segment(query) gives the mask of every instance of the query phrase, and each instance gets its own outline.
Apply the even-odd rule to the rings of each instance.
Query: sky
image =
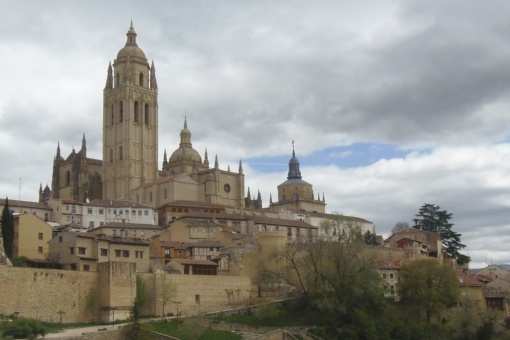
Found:
[[[25,200],[38,200],[39,184],[51,186],[52,163],[58,142],[65,157],[74,149],[80,151],[82,135],[86,135],[88,157],[102,159],[102,91],[105,85],[108,64],[124,45],[131,20],[138,35],[138,45],[155,65],[159,91],[159,152],[160,168],[165,148],[169,154],[177,149],[185,115],[192,134],[192,145],[202,156],[207,148],[210,161],[217,154],[220,168],[236,168],[242,159],[246,186],[254,196],[259,190],[265,207],[277,194],[277,185],[286,180],[293,140],[303,179],[313,185],[314,192],[326,198],[326,211],[364,218],[375,223],[378,233],[388,236],[397,221],[411,224],[423,203],[435,204],[452,214],[453,229],[463,235],[464,253],[472,257],[471,267],[478,268],[491,263],[510,263],[510,49],[510,9],[507,1],[380,0],[354,1],[174,1],[0,1],[0,192],[0,196]]]

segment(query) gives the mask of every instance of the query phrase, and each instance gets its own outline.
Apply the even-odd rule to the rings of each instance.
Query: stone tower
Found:
[[[138,46],[136,41],[137,35],[131,22],[125,46],[119,52],[113,63],[108,66],[108,70],[103,102],[103,199],[130,200],[130,192],[144,183],[156,180],[158,175],[158,90],[155,73],[154,62],[150,66],[144,53]]]

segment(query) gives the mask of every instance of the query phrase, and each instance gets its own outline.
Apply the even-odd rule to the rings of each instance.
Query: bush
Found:
[[[44,336],[46,333],[46,329],[43,324],[39,321],[26,318],[20,317],[5,325],[3,331],[3,336],[11,336],[16,339],[22,338],[31,339],[36,339],[38,335]]]

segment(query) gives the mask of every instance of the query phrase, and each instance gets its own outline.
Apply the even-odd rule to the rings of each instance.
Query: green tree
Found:
[[[136,275],[136,293],[132,311],[131,312],[131,324],[125,328],[125,338],[129,340],[134,340],[145,339],[140,322],[142,316],[143,310],[148,300],[148,293],[145,281],[143,279],[140,275]]]
[[[376,234],[371,232],[368,230],[363,234],[364,242],[368,245],[379,245],[379,243],[377,241],[377,236]]]
[[[7,257],[11,259],[13,257],[14,241],[14,217],[9,208],[8,198],[6,198],[4,207],[2,213],[1,229],[3,237],[4,247],[5,252]]]
[[[441,311],[458,300],[458,294],[459,290],[457,278],[451,266],[440,264],[436,259],[428,258],[424,258],[412,262],[401,267],[401,271],[399,287],[402,295],[402,302],[411,306],[420,315],[424,315],[427,323],[429,324],[434,316],[438,317]]]
[[[414,228],[436,233],[440,235],[442,239],[443,248],[450,258],[458,260],[460,255],[459,250],[465,248],[465,245],[461,243],[461,234],[452,230],[454,224],[450,223],[450,219],[452,218],[452,214],[447,212],[446,210],[441,210],[438,205],[430,204],[423,204],[418,213],[419,214],[414,215],[418,218],[412,220],[415,222]],[[469,258],[465,256],[461,257],[461,261],[469,260]]]
[[[367,248],[361,226],[355,222],[347,221],[340,216],[336,216],[324,221],[321,226],[327,236],[323,239],[287,245],[286,249],[276,254],[272,262],[280,263],[279,271],[271,273],[272,283],[280,279],[292,286],[300,293],[305,306],[315,309],[314,313],[323,314],[324,326],[321,336],[328,338],[352,338],[356,333],[363,338],[379,338],[381,334],[388,333],[385,329],[387,323],[381,320],[388,315],[385,311],[387,305],[383,293],[383,282],[374,265],[374,258]]]

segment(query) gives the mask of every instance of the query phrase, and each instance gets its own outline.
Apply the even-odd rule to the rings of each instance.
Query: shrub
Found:
[[[32,339],[36,339],[38,335],[44,336],[46,333],[46,329],[43,324],[39,321],[26,318],[20,317],[5,325],[3,332],[3,336],[11,336],[16,339],[21,338]]]

